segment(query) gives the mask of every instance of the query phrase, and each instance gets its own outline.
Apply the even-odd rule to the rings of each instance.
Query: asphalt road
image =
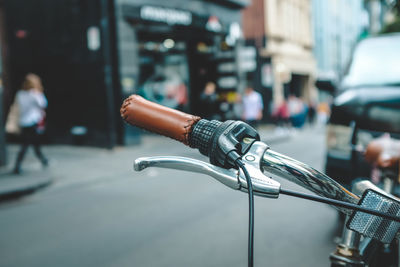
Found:
[[[131,159],[126,156],[134,153],[135,148],[124,148],[95,157],[82,150],[82,155],[87,161],[72,157],[68,158],[64,167],[59,162],[58,171],[63,173],[53,186],[28,197],[0,205],[0,266],[171,266],[247,266],[247,228],[248,210],[247,195],[230,189],[207,176],[163,169],[153,169],[138,173],[131,172]],[[328,258],[335,246],[333,242],[337,223],[337,213],[330,206],[280,195],[278,200],[255,198],[255,266],[329,266]],[[290,140],[272,145],[273,150],[286,154],[321,170],[323,165],[324,137],[322,130],[307,130],[294,136]],[[161,140],[157,145],[142,149],[143,156],[168,154],[201,158],[193,151],[169,140]],[[296,185],[281,181],[284,188],[299,189]]]

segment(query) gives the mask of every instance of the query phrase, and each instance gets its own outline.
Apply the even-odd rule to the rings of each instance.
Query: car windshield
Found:
[[[356,48],[353,60],[347,76],[344,81],[344,85],[346,86],[354,87],[352,86],[388,85],[400,84],[400,35],[393,36],[389,36],[367,39],[361,42]]]

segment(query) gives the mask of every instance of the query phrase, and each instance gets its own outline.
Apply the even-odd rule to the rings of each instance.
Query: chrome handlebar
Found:
[[[357,204],[359,200],[359,197],[349,191],[331,178],[315,169],[303,163],[271,150],[266,150],[263,155],[263,159],[261,162],[261,168],[264,172],[273,174],[286,179],[299,185],[321,196],[329,198]]]
[[[305,164],[286,156],[270,150],[268,146],[261,142],[255,142],[247,153],[241,158],[251,177],[254,193],[259,196],[271,198],[278,198],[280,190],[280,183],[265,175],[263,172],[279,176],[295,183],[321,196],[343,201],[354,203],[358,203],[359,197],[350,192],[338,183],[324,174]],[[140,171],[148,167],[157,167],[175,169],[205,174],[209,175],[225,185],[233,189],[247,192],[247,185],[245,177],[242,171],[231,169],[224,169],[205,162],[193,159],[181,157],[171,157],[149,157],[136,159],[134,163],[134,170]],[[351,212],[346,209],[339,209],[347,214]]]

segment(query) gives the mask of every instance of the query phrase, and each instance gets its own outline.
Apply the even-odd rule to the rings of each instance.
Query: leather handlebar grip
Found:
[[[181,142],[189,146],[189,138],[193,127],[201,118],[196,116],[190,115],[183,112],[166,107],[149,101],[138,95],[132,95],[125,99],[121,107],[120,112],[123,119],[130,124],[158,134],[166,136]]]

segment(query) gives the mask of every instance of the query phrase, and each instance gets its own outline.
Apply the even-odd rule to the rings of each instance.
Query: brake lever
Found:
[[[247,183],[243,172],[235,169],[225,169],[196,159],[173,156],[158,156],[154,157],[145,157],[139,158],[134,161],[134,171],[141,171],[149,167],[155,167],[173,169],[205,174],[214,178],[223,184],[235,190],[247,192]],[[276,198],[279,196],[280,184],[274,180],[265,176],[260,169],[260,163],[263,153],[269,147],[261,142],[255,142],[258,144],[252,146],[249,151],[249,152],[244,155],[242,160],[251,177],[254,194],[259,196],[271,198]]]
[[[280,191],[280,183],[266,176],[260,169],[261,165],[261,161],[265,151],[270,147],[262,142],[256,141],[258,142],[253,143],[249,151],[242,157],[242,161],[246,169],[250,175],[254,193],[256,195],[271,198],[278,198]],[[247,184],[245,176],[241,169],[239,177],[240,182],[243,186],[242,191],[247,192]]]
[[[235,190],[239,190],[241,186],[238,180],[238,171],[233,169],[224,169],[208,163],[198,160],[190,158],[173,156],[158,156],[154,157],[143,157],[139,158],[134,161],[134,171],[141,171],[149,167],[155,167],[173,169],[205,174],[210,176],[214,178],[223,184]]]

